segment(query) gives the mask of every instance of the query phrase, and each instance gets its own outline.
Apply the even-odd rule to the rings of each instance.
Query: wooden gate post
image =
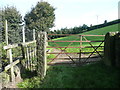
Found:
[[[38,75],[42,78],[44,78],[44,77],[46,74],[46,68],[47,64],[46,59],[46,40],[47,36],[46,38],[46,32],[38,32],[37,35],[37,43],[36,41],[37,45],[37,71]]]

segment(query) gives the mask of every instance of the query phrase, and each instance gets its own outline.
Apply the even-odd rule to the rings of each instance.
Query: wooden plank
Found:
[[[35,58],[34,47],[31,49],[33,50],[32,55],[33,58]]]
[[[78,51],[80,51],[79,56],[79,63],[80,65],[81,57],[81,49]]]
[[[5,20],[5,35],[6,43],[8,46],[8,27],[7,20]]]
[[[35,29],[33,29],[33,41],[35,41]]]
[[[36,40],[32,41],[23,43],[20,43],[24,46],[34,43],[36,43]]]
[[[59,36],[70,36],[75,35],[75,36],[80,34],[48,34],[48,36],[54,36],[52,35]]]
[[[83,54],[89,54],[93,52],[91,52],[80,52]],[[104,53],[104,51],[100,51],[98,52]],[[94,53],[96,53],[95,51]]]
[[[82,36],[106,36],[104,35],[86,35],[74,34],[48,34],[49,37],[50,35],[53,36],[53,35],[58,36],[70,36],[72,35],[77,36],[75,35]]]
[[[59,53],[62,54],[81,54],[79,53]],[[60,54],[56,52],[57,53],[46,53],[49,54]]]
[[[44,32],[44,78],[46,76],[47,64],[46,52],[47,42],[47,34],[48,33]]]
[[[11,70],[11,81],[14,82],[15,80],[14,69],[12,65],[10,72]],[[10,64],[13,63],[12,52],[12,50],[10,48],[9,50],[10,62]]]
[[[70,60],[70,58],[57,58],[54,60]],[[81,59],[85,59],[84,61],[86,61],[86,59],[88,57],[81,57]],[[90,57],[93,58],[98,58],[100,56],[96,56],[94,57]],[[48,60],[53,60],[55,58],[51,58]],[[71,58],[74,59],[78,59],[79,61],[79,58]],[[50,63],[52,62],[47,62]]]
[[[90,46],[83,46],[81,47],[46,47],[49,48],[93,48]],[[99,46],[95,46],[93,47],[97,47]],[[103,47],[105,46],[101,46],[99,47]]]
[[[73,52],[75,53],[59,53],[61,54],[81,54],[79,53],[85,54],[89,54],[93,52]],[[53,52],[49,53],[49,52],[45,54],[59,54],[58,52],[54,53],[56,52],[52,53]],[[103,53],[105,51],[97,51]],[[95,51],[94,53],[96,53]]]
[[[14,66],[20,62],[19,58],[18,60],[17,60],[6,66],[5,67],[5,71],[9,70],[10,68]]]
[[[102,40],[98,41],[57,41],[49,40],[46,42],[104,42]]]
[[[54,60],[52,59],[59,60],[69,60],[67,59],[71,60],[72,59],[68,57],[69,58],[51,58],[48,60]],[[73,59],[80,59],[78,58],[71,58]]]
[[[27,68],[29,68],[29,49],[28,48],[30,47],[27,47],[27,63],[26,61],[27,65]]]
[[[30,46],[29,52],[30,54],[29,53],[30,57],[30,69],[32,72],[32,50]]]
[[[82,34],[80,37],[80,41],[82,41]],[[82,47],[82,42],[80,42],[80,47]]]
[[[79,51],[80,51],[79,56],[79,63],[80,65],[81,55],[82,48],[80,48]],[[80,41],[81,41],[82,41],[83,37],[81,34],[80,39]],[[83,47],[82,44],[82,42],[81,42],[80,42],[80,47],[82,47]]]
[[[85,48],[83,47],[46,47],[49,48]]]
[[[25,29],[24,25],[22,31],[23,39],[23,43],[25,43]]]
[[[36,39],[35,41],[25,42],[27,43],[15,44],[9,45],[2,47],[6,50],[7,49],[17,48],[15,47],[22,46],[20,45],[26,46],[33,43],[36,43]]]
[[[104,37],[106,35],[80,35],[83,36],[100,36]]]
[[[2,47],[6,50],[7,49],[10,49],[15,48],[19,46],[18,44],[14,44],[13,45],[9,45]]]

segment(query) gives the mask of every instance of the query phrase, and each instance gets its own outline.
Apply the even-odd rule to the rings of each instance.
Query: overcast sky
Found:
[[[55,13],[56,17],[55,22],[55,27],[52,29],[58,29],[66,27],[71,28],[69,27],[79,26],[84,24],[88,24],[86,25],[90,26],[90,24],[95,25],[95,24],[99,24],[104,22],[104,20],[111,21],[117,19],[118,19],[118,4],[119,0],[42,0],[49,2],[52,6],[56,8]],[[11,6],[15,6],[17,9],[22,15],[23,16],[28,12],[30,11],[32,7],[34,7],[39,0],[0,0],[0,6],[1,8],[8,5]]]

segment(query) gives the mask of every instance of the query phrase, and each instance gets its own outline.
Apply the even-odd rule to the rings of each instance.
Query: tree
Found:
[[[84,30],[88,29],[88,26],[85,24],[83,24],[82,29]]]
[[[8,22],[8,38],[9,36],[8,40],[9,38],[9,43],[17,43],[21,41],[21,36],[20,35],[21,31],[20,28],[21,30],[21,25],[20,25],[22,22],[22,17],[20,13],[18,12],[20,11],[16,11],[18,10],[14,7],[12,6],[8,7],[9,6],[5,7],[4,8],[0,10],[0,12],[2,12],[0,15],[1,18],[2,16],[2,22],[1,20],[2,25],[4,25],[6,19]],[[2,27],[2,29],[1,29],[3,34],[2,34],[5,40],[5,32],[4,27]]]
[[[35,7],[31,9],[31,11],[26,14],[24,18],[26,26],[26,28],[32,31],[34,29],[37,31],[44,31],[48,32],[50,28],[52,28],[54,25],[55,16],[54,12],[55,8],[54,8],[47,2],[38,2],[36,6]]]
[[[104,23],[105,25],[107,22],[107,20],[105,20]]]
[[[3,32],[3,28],[2,17],[2,10],[0,8],[0,43],[2,43],[3,39],[3,34],[2,36]]]

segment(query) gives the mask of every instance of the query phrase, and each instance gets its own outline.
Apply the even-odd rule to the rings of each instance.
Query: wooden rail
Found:
[[[101,58],[103,57],[99,54],[102,52],[103,54],[103,51],[97,51],[97,49],[101,47],[101,48],[105,47],[103,46],[102,45],[104,41],[105,40],[97,40],[93,41],[87,40],[86,36],[87,37],[103,37],[106,35],[87,35],[73,34],[48,34],[48,36],[49,40],[46,41],[49,42],[53,42],[56,46],[51,47],[51,46],[46,47],[49,48],[58,48],[62,51],[58,52],[60,53],[56,52],[52,53],[53,52],[50,53],[50,52],[46,54],[57,54],[55,57],[56,58],[50,59],[53,60],[48,63],[50,63],[56,59],[59,59],[57,58],[60,54],[64,54],[68,56],[68,59],[71,59],[73,62],[73,59],[79,59],[79,63],[80,62],[81,56],[81,54],[90,54],[86,59],[85,61],[88,61],[86,60],[92,56],[90,55],[94,55],[92,54],[97,53]],[[49,37],[50,36],[55,36],[53,35],[58,36],[78,36],[79,40],[70,41],[64,40],[65,41],[61,40],[53,40],[55,39],[51,40]],[[63,53],[63,49],[64,51],[68,48],[78,48],[79,50],[79,52],[70,53],[64,52]],[[83,47],[84,48],[92,48],[93,50],[93,52],[82,52]],[[60,46],[59,45],[57,42],[61,43],[68,42],[69,42],[69,45],[64,47]],[[79,58],[73,58],[69,55],[67,54],[78,54],[79,56]],[[80,46],[75,47],[69,46],[72,44],[77,42],[78,43],[80,43]],[[95,46],[91,43],[94,42],[100,42],[99,46]],[[88,43],[91,45],[89,46],[83,46],[82,42],[83,43]]]
[[[73,52],[69,53],[65,52],[67,53],[60,53],[61,54],[89,54],[93,52],[81,52],[79,53],[80,52],[75,52],[71,53]],[[53,52],[55,53],[50,52],[52,53],[46,53],[49,54],[60,54],[56,52]],[[104,52],[102,51],[98,51],[102,53]],[[94,51],[94,53],[95,53],[95,52]]]
[[[104,35],[86,35],[74,34],[48,34],[48,36],[54,36],[52,35],[59,36],[106,36]]]
[[[47,48],[92,48],[92,46],[88,46],[76,47],[52,47],[48,46]],[[95,46],[93,47],[97,47],[99,46]],[[99,47],[103,47],[105,46],[101,46]]]
[[[46,42],[104,42],[102,40],[98,41],[61,41],[55,40],[57,41],[49,40]]]
[[[8,45],[3,47],[4,49],[5,50],[15,48],[21,46],[21,45],[26,46],[32,43],[36,43],[36,40],[33,41],[24,43],[16,44]]]
[[[15,61],[6,66],[4,70],[7,71],[8,70],[20,62],[19,58],[18,60]]]

